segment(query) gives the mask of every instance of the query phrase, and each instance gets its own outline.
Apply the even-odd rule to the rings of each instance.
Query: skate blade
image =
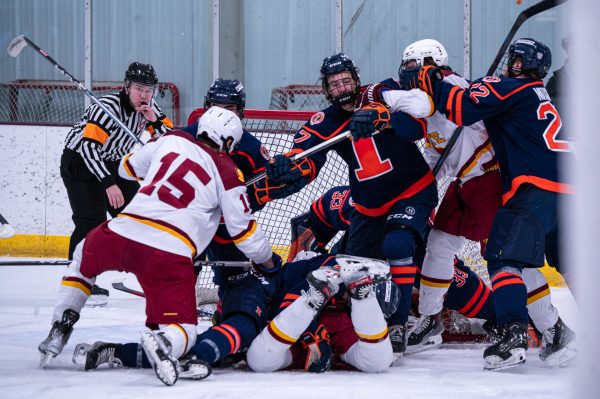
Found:
[[[87,354],[91,347],[92,346],[90,344],[82,343],[76,345],[73,355],[72,360],[74,364],[83,365],[86,363]]]
[[[565,367],[569,366],[571,362],[577,355],[577,351],[574,345],[569,344],[565,347],[549,356],[543,361],[550,367]]]
[[[442,338],[441,334],[427,338],[423,343],[416,345],[407,345],[406,352],[407,355],[412,354],[420,353],[439,347],[442,343]]]
[[[526,361],[525,351],[522,349],[517,349],[512,352],[512,356],[505,360],[503,360],[497,356],[490,356],[486,359],[485,357],[484,370],[489,371],[498,371],[507,369],[518,366],[525,363]]]
[[[404,353],[398,353],[394,352],[393,355],[394,359],[391,365],[391,367],[397,367],[401,366],[403,362],[402,363]]]
[[[56,355],[52,353],[48,352],[49,353],[42,353],[40,354],[40,358],[39,367],[42,369],[46,368],[48,365],[51,359],[52,359],[57,356]]]
[[[91,295],[88,299],[85,304],[85,307],[92,308],[100,307],[104,307],[107,306],[108,300],[108,296],[102,295]]]

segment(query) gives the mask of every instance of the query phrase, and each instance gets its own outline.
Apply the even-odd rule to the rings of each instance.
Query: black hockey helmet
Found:
[[[221,104],[235,104],[237,108],[238,117],[242,118],[245,106],[246,95],[245,92],[244,87],[239,80],[233,80],[217,78],[210,87],[205,97],[204,108],[210,108],[214,103]]]
[[[326,98],[331,102],[337,105],[342,105],[354,103],[360,91],[360,78],[358,69],[350,58],[343,53],[337,53],[324,59],[320,71],[322,83]],[[330,93],[329,90],[328,76],[348,70],[356,82],[356,87],[354,91],[349,93],[345,93],[334,98]]]
[[[376,297],[381,308],[385,318],[388,318],[395,313],[399,305],[401,292],[395,283],[390,280],[386,280],[377,284],[374,289]]]
[[[137,62],[132,62],[129,66],[125,74],[125,82],[130,83],[138,83],[144,85],[150,85],[154,86],[158,83],[158,79],[155,71],[151,64],[145,64]]]
[[[532,73],[537,79],[543,79],[547,74],[551,66],[552,60],[550,49],[543,43],[529,38],[520,38],[510,45],[508,52],[508,70],[514,74],[523,73]],[[522,61],[522,69],[515,69],[512,65],[517,57],[520,57]]]

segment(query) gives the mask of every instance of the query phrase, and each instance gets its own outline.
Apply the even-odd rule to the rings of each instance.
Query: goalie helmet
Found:
[[[532,73],[537,79],[543,79],[547,74],[551,66],[551,51],[546,45],[541,42],[528,38],[522,38],[517,40],[509,47],[508,54],[508,63],[509,73],[513,76],[522,73]],[[517,57],[520,58],[522,63],[521,68],[514,68],[513,65]]]
[[[390,280],[386,280],[377,284],[375,287],[375,294],[383,313],[385,318],[388,318],[395,313],[399,305],[400,299],[400,291],[396,284]]]
[[[402,57],[401,70],[403,69],[408,61],[415,60],[418,65],[415,66],[419,68],[425,65],[428,60],[435,62],[436,66],[443,67],[448,65],[448,54],[444,46],[438,41],[431,39],[424,39],[415,42],[407,46],[404,51]]]
[[[229,153],[237,148],[243,134],[243,130],[241,122],[238,116],[234,112],[215,106],[213,106],[204,113],[198,120],[198,128],[196,137],[201,138],[206,138],[216,144],[220,150]]]
[[[209,89],[204,99],[204,108],[209,108],[214,104],[234,104],[237,108],[238,117],[242,118],[245,106],[246,95],[245,92],[244,87],[239,80],[231,80],[218,78],[213,83]]]
[[[339,106],[354,103],[360,91],[360,80],[359,71],[350,58],[343,53],[337,53],[324,59],[320,71],[322,84],[327,100]],[[338,73],[348,71],[355,81],[356,87],[353,92],[344,93],[335,97],[330,94],[330,90],[329,83],[327,78],[331,75]]]
[[[136,83],[144,85],[149,85],[153,86],[158,83],[158,79],[155,71],[151,64],[145,64],[137,62],[132,62],[129,66],[126,72],[124,81],[128,83]]]

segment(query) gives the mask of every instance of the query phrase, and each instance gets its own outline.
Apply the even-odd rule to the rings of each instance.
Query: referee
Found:
[[[75,248],[93,228],[107,220],[107,210],[112,217],[116,216],[133,197],[139,188],[139,183],[120,178],[118,174],[118,166],[121,159],[132,150],[135,142],[108,114],[95,104],[91,104],[86,110],[82,118],[69,132],[66,138],[60,166],[61,176],[67,191],[75,227],[70,239],[68,257],[72,259]],[[162,134],[173,128],[172,122],[166,117],[153,98],[158,80],[154,68],[149,64],[131,63],[126,71],[123,89],[117,93],[109,94],[98,99],[139,138],[146,128],[151,135]],[[94,285],[91,295],[96,297],[98,305],[107,300],[108,291]]]

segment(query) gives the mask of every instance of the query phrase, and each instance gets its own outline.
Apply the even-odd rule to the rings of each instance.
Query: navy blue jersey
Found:
[[[499,163],[503,180],[504,204],[508,201],[522,184],[532,184],[545,190],[561,193],[569,193],[574,191],[563,174],[559,173],[559,163],[572,162],[573,159],[568,141],[563,140],[562,121],[545,88],[542,81],[530,78],[511,78],[485,77],[474,82],[466,89],[443,82],[437,82],[435,86],[435,104],[437,109],[445,113],[449,119],[458,125],[469,125],[479,120],[483,120]]]
[[[348,165],[350,186],[357,211],[369,216],[384,216],[394,203],[401,199],[413,196],[434,181],[434,177],[414,141],[424,138],[426,131],[425,121],[415,119],[404,113],[398,112],[391,114],[391,127],[369,138],[356,141],[347,139],[332,147]],[[313,115],[309,121],[299,129],[294,138],[293,153],[308,149],[345,131],[353,113],[344,110],[336,105],[331,106]],[[328,151],[322,151],[310,156],[316,172],[325,164]],[[395,89],[399,89],[399,85],[391,78],[383,82]]]
[[[311,227],[319,240],[327,243],[339,231],[344,231],[348,229],[352,215],[355,211],[354,202],[351,195],[349,186],[337,186],[330,189],[311,205]]]

